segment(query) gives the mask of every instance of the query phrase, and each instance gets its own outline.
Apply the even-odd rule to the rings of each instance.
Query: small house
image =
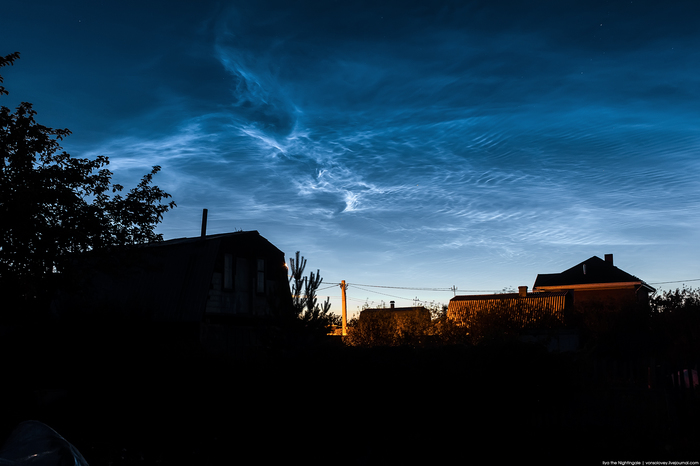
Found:
[[[388,346],[419,345],[425,341],[431,322],[431,314],[429,310],[421,306],[396,308],[392,300],[389,308],[366,309],[361,312],[357,323],[349,333],[351,344],[365,346]]]
[[[390,301],[390,308],[383,308],[365,309],[360,312],[359,323],[381,321],[392,321],[398,323],[425,324],[429,324],[431,320],[431,314],[429,310],[423,306],[405,307],[396,308],[394,301]]]

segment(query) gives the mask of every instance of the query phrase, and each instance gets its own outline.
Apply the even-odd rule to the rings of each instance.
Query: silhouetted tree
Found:
[[[347,345],[368,347],[379,346],[409,346],[416,347],[457,343],[461,343],[464,338],[459,339],[465,332],[454,325],[446,318],[447,306],[439,303],[424,303],[410,311],[403,310],[398,312],[387,309],[382,301],[374,310],[367,311],[370,307],[369,303],[363,304],[363,314],[358,318],[352,319],[348,324],[348,334],[344,341]]]
[[[306,279],[307,278],[302,275],[306,266],[306,260],[301,256],[299,250],[296,253],[296,258],[289,258],[290,266],[290,276],[289,280],[292,286],[293,305],[297,314],[300,315],[306,306],[306,295],[302,293],[305,285]]]
[[[13,113],[5,106],[0,107],[0,289],[5,303],[12,300],[15,306],[31,307],[47,292],[48,280],[54,273],[63,271],[73,255],[94,249],[161,241],[163,236],[153,232],[164,213],[175,206],[175,202],[163,203],[170,195],[151,183],[154,175],[161,169],[155,165],[138,185],[122,197],[123,186],[111,182],[112,173],[105,168],[109,163],[107,156],[99,156],[94,160],[75,158],[61,149],[59,141],[72,133],[67,129],[54,129],[38,124],[35,120],[36,113],[30,103],[22,102]],[[0,68],[12,63],[20,57],[18,52],[0,58]],[[4,87],[0,87],[0,95],[8,93]]]
[[[348,334],[344,341],[347,345],[368,347],[377,346],[405,346],[418,347],[426,344],[431,333],[431,323],[429,315],[423,314],[423,307],[417,307],[414,312],[408,312],[394,313],[390,310],[382,311],[368,311],[372,313],[363,315],[348,330]]]
[[[471,336],[466,328],[458,325],[457,321],[449,318],[447,314],[448,306],[443,304],[438,304],[432,303],[427,306],[431,313],[430,342],[435,345],[472,344]]]
[[[13,65],[14,61],[19,59],[19,52],[17,52],[4,56],[0,56],[0,68],[1,68],[7,65]],[[0,95],[7,95],[8,93],[2,84],[4,79],[0,75]]]
[[[662,292],[651,297],[650,302],[651,312],[656,315],[668,315],[685,310],[692,312],[700,312],[700,288],[695,289],[683,286],[683,289],[679,288]]]
[[[329,298],[319,306],[316,293],[323,280],[320,275],[320,271],[318,268],[316,273],[311,272],[309,276],[303,276],[307,261],[297,250],[295,258],[289,258],[290,266],[290,281],[292,288],[293,305],[297,316],[306,326],[326,331],[335,323],[336,319],[334,315],[330,313],[330,303]]]
[[[651,329],[662,341],[665,346],[666,356],[672,360],[679,361],[691,360],[696,362],[700,356],[700,288],[692,288],[685,287],[678,289],[665,291],[653,296],[650,301],[651,313]]]
[[[463,319],[465,329],[468,333],[470,341],[474,344],[492,341],[511,341],[516,340],[525,333],[534,330],[543,331],[564,327],[562,320],[546,306],[529,304],[520,302],[512,303],[501,301],[481,310],[472,312]]]

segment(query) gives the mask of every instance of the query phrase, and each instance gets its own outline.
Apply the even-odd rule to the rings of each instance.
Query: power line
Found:
[[[374,293],[399,299],[406,300],[411,300],[413,299],[402,297],[376,291],[373,291],[364,289],[357,285],[354,285],[355,288],[371,293]]]
[[[430,304],[431,303],[427,300],[422,300],[417,298],[409,298],[397,296],[385,293],[374,291],[367,290],[362,288],[355,285],[355,288],[371,293],[381,294],[382,295],[391,297],[407,301],[413,301],[415,306],[415,302],[416,303]]]
[[[648,284],[655,285],[666,284],[675,283],[679,283],[695,281],[700,281],[700,278],[696,279],[682,280],[675,281],[659,282],[650,283]]]
[[[320,291],[328,289],[333,288],[340,285],[339,283],[335,284],[332,284],[323,288],[318,289],[317,291]]]
[[[430,291],[441,292],[456,291],[453,287],[442,288],[438,287],[409,287],[393,286],[379,285],[359,284],[348,282],[346,286],[365,287],[375,288],[394,289],[408,290],[417,291]],[[485,293],[502,291],[500,290],[467,290],[457,289],[458,292],[471,293],[480,292]],[[363,290],[380,294],[379,292]],[[332,286],[337,286],[341,283],[337,283]]]
[[[395,289],[413,290],[424,291],[452,291],[452,288],[426,288],[408,287],[390,286],[374,285],[360,284],[348,283],[348,285],[352,285],[358,287],[362,286],[365,287]]]
[[[418,291],[446,292],[453,291],[456,293],[497,293],[503,290],[470,290],[449,288],[431,287],[410,287],[394,286],[346,283],[347,286],[352,286],[367,292],[410,301],[414,301],[416,299],[402,297],[372,290],[363,289],[362,287],[388,289],[392,289]],[[657,285],[689,282],[700,281],[700,277],[696,279],[681,280],[660,282],[650,282],[649,285]],[[318,290],[320,291],[341,285],[339,283],[334,283]]]

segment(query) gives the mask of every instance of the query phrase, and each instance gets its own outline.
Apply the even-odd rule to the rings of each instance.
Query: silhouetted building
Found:
[[[361,312],[357,323],[348,333],[352,344],[363,346],[387,346],[420,345],[426,342],[431,322],[431,314],[429,310],[421,306],[395,308],[393,300],[389,308],[366,309]]]
[[[548,292],[570,290],[573,294],[573,302],[575,306],[582,307],[594,305],[601,306],[611,309],[618,309],[639,306],[647,306],[649,302],[649,295],[656,290],[640,279],[614,266],[612,254],[606,254],[604,260],[594,256],[561,273],[549,274],[538,274],[533,288],[534,292]]]
[[[578,344],[577,338],[571,327],[577,327],[574,310],[584,313],[590,310],[617,311],[646,307],[649,303],[649,294],[656,290],[636,277],[615,267],[612,254],[605,254],[605,261],[595,256],[563,272],[556,274],[538,274],[532,292],[528,293],[526,286],[521,286],[518,293],[461,296],[457,296],[450,300],[447,314],[448,318],[467,328],[473,323],[472,319],[484,313],[501,313],[499,318],[507,320],[507,324],[502,321],[496,325],[509,325],[523,330],[522,336],[530,336],[538,340],[537,332],[546,329],[557,329],[556,336],[549,344],[550,348],[562,350],[575,348]],[[546,331],[548,338],[554,335],[551,331]]]
[[[391,320],[398,322],[416,324],[429,324],[431,320],[431,315],[429,310],[421,306],[395,308],[394,301],[390,301],[390,308],[382,308],[366,309],[360,312],[359,321],[363,322],[381,320],[387,321]]]
[[[118,250],[85,255],[74,267],[70,285],[64,288],[54,304],[54,310],[60,315],[81,318],[100,318],[139,322],[162,322],[196,324],[200,327],[202,341],[226,352],[226,345],[243,346],[255,345],[255,336],[251,329],[267,319],[291,310],[291,299],[284,254],[256,231],[241,232],[176,239]]]
[[[527,287],[519,287],[519,293],[461,296],[455,297],[449,302],[448,317],[465,325],[471,315],[496,309],[506,309],[512,312],[516,320],[523,324],[531,322],[534,310],[548,313],[565,323],[567,311],[574,306],[583,309],[587,306],[595,306],[610,310],[629,308],[637,306],[647,306],[649,302],[649,294],[656,290],[640,279],[613,266],[613,254],[605,254],[605,260],[595,256],[563,272],[555,274],[538,274],[532,292],[528,294]]]
[[[513,321],[524,326],[532,324],[546,316],[551,323],[552,317],[563,324],[565,317],[565,313],[572,305],[572,293],[566,291],[527,293],[527,286],[521,286],[518,293],[508,293],[481,295],[456,296],[449,301],[447,317],[461,325],[468,325],[470,319],[478,313],[497,311],[506,312],[513,316]]]

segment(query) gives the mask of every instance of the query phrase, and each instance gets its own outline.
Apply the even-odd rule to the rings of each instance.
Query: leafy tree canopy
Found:
[[[94,160],[75,158],[61,149],[60,141],[72,133],[67,129],[54,129],[41,125],[35,121],[36,112],[30,103],[22,102],[13,113],[5,106],[0,107],[0,281],[5,298],[9,294],[26,301],[40,296],[46,289],[46,279],[54,273],[63,271],[72,255],[95,249],[160,241],[163,237],[154,231],[164,213],[176,206],[174,202],[162,202],[172,196],[151,183],[153,177],[161,168],[155,165],[134,189],[123,195],[123,186],[111,182],[112,173],[106,167],[109,163],[108,157],[100,156]],[[11,64],[20,57],[18,52],[0,58],[0,68]],[[0,85],[0,95],[9,93]]]

